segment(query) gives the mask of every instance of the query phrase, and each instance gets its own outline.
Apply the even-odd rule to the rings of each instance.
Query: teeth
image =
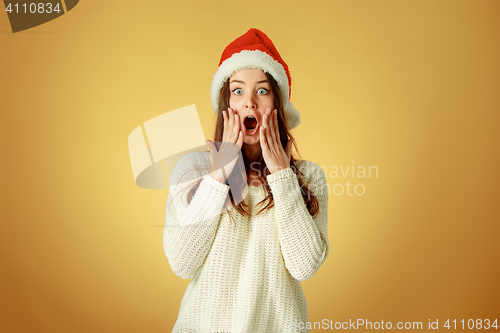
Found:
[[[256,118],[252,115],[250,115],[246,118],[251,118],[255,119]]]

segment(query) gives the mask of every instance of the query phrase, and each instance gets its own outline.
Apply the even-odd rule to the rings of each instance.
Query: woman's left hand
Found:
[[[268,108],[264,116],[263,126],[260,129],[260,143],[262,150],[263,157],[267,167],[271,174],[290,167],[290,162],[293,139],[288,141],[285,150],[283,148],[281,143],[276,110],[272,111]]]

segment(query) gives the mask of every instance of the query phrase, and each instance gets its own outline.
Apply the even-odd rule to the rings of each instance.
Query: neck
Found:
[[[257,143],[252,145],[244,144],[243,143],[242,150],[243,152],[251,163],[257,161],[261,151],[260,143]]]

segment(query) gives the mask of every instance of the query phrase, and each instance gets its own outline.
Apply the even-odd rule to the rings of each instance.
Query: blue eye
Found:
[[[240,88],[237,88],[232,91],[232,92],[236,94],[237,95],[241,95],[243,92],[244,91]]]
[[[269,91],[268,90],[264,88],[260,88],[258,91],[258,94],[267,94]]]

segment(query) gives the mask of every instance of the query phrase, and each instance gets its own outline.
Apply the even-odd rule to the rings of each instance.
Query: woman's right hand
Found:
[[[210,150],[212,167],[212,171],[209,175],[223,184],[227,179],[233,170],[239,156],[243,144],[244,134],[240,127],[240,120],[238,115],[230,108],[228,108],[228,112],[223,111],[224,127],[223,136],[223,140],[218,151],[214,143],[208,139],[206,142],[209,146]]]

